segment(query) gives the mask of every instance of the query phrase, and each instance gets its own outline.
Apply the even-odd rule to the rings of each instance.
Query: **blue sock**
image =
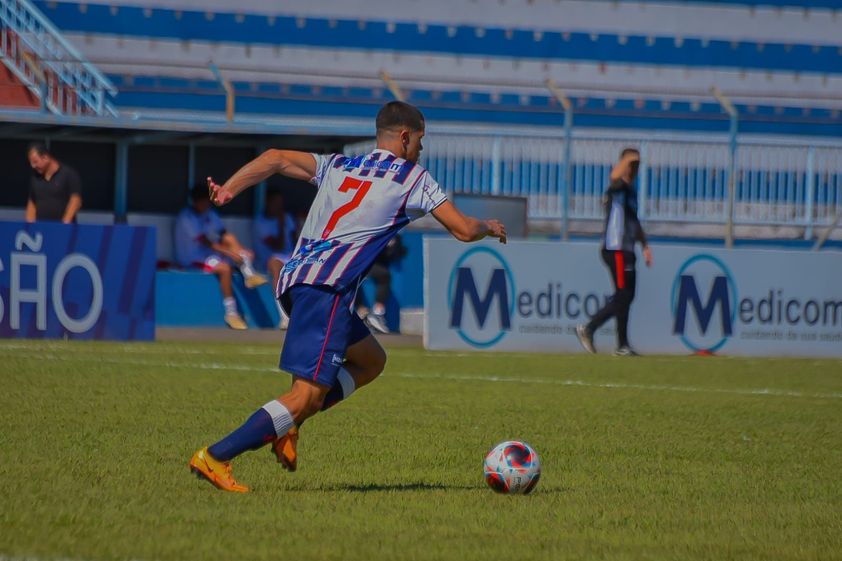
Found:
[[[218,442],[209,447],[208,451],[212,457],[219,461],[226,462],[248,450],[255,450],[272,441],[276,436],[275,426],[272,416],[265,408],[261,408],[249,417],[244,424]]]

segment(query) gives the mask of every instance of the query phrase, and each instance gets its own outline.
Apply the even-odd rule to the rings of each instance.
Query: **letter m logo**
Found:
[[[461,327],[465,300],[467,295],[474,310],[480,328],[484,327],[493,301],[497,298],[500,317],[500,328],[507,330],[511,328],[511,322],[507,286],[504,268],[493,269],[490,281],[484,297],[480,297],[471,269],[466,267],[459,267],[457,273],[450,325],[454,329]]]
[[[718,303],[720,310],[721,324],[723,335],[728,336],[732,335],[731,312],[728,294],[727,278],[723,276],[715,277],[707,302],[703,306],[693,275],[681,275],[680,280],[673,334],[684,335],[685,328],[688,304],[691,304],[703,334],[706,334],[715,309]]]

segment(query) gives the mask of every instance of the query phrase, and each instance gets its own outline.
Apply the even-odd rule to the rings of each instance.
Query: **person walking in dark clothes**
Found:
[[[634,356],[638,354],[630,347],[627,330],[630,306],[635,295],[636,283],[636,265],[635,245],[638,241],[642,244],[644,260],[647,266],[652,265],[652,254],[637,215],[637,197],[633,184],[637,175],[640,161],[640,152],[633,148],[627,148],[622,151],[619,161],[613,168],[610,175],[611,182],[604,196],[605,220],[601,254],[603,260],[610,271],[615,290],[614,295],[592,318],[589,323],[576,326],[577,338],[588,353],[596,354],[592,335],[609,319],[616,316],[617,328],[617,347],[614,354],[618,356]]]

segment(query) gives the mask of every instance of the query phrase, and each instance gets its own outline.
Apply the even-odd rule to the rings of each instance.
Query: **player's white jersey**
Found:
[[[325,285],[341,290],[356,283],[369,268],[375,258],[397,232],[411,221],[427,214],[445,201],[446,196],[427,171],[421,166],[397,157],[389,151],[377,149],[368,154],[351,158],[338,154],[324,156],[313,154],[317,165],[317,173],[310,181],[318,187],[318,192],[304,225],[293,256],[283,268],[277,290],[279,296],[296,284]]]

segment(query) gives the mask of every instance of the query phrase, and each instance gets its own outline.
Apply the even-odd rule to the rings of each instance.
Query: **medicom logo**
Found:
[[[673,284],[671,301],[674,320],[673,333],[679,336],[686,346],[695,351],[714,352],[722,347],[733,333],[733,327],[736,319],[737,293],[736,285],[730,272],[723,262],[711,255],[697,255],[687,260],[680,268]],[[688,321],[689,317],[694,318],[693,322]]]
[[[815,328],[834,328],[842,325],[842,300],[834,298],[821,298],[808,293],[794,285],[787,287],[771,286],[760,288],[756,279],[752,279],[754,289],[738,296],[737,280],[723,261],[711,255],[700,254],[689,258],[679,269],[674,280],[671,295],[671,306],[673,317],[673,334],[679,336],[684,345],[694,351],[716,352],[740,329],[743,338],[758,338],[763,335],[769,335],[769,339],[780,339],[780,332],[800,329],[809,331]]]
[[[591,318],[610,295],[587,290],[581,290],[545,273],[539,263],[532,261],[513,268],[502,254],[488,247],[480,246],[466,251],[455,263],[450,273],[447,296],[450,314],[448,326],[455,331],[464,342],[476,348],[488,348],[496,345],[514,330],[521,339],[539,337],[555,339],[571,333],[576,323]]]
[[[491,347],[499,342],[511,328],[515,302],[515,287],[514,278],[508,264],[498,252],[486,247],[476,247],[463,254],[453,267],[448,285],[448,293],[447,297],[451,313],[449,324],[467,344],[480,348]]]

